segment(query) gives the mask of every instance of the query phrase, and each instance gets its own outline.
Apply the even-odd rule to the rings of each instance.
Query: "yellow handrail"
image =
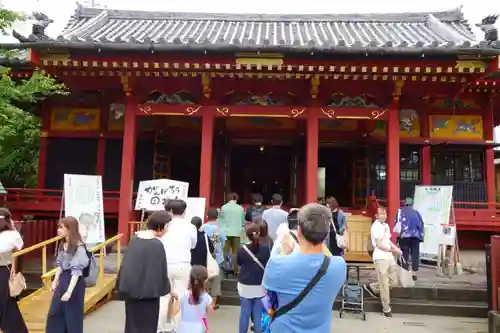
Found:
[[[62,238],[61,236],[57,236],[42,242],[33,245],[29,247],[23,249],[19,251],[14,252],[12,256],[13,260],[13,264],[15,264],[16,260],[16,258],[22,255],[24,255],[35,250],[42,248],[42,274],[45,274],[47,271],[47,246],[53,243],[55,243],[61,240]]]
[[[119,270],[121,262],[121,244],[120,240],[124,234],[119,234],[115,236],[90,249],[92,253],[99,251],[99,267],[98,282],[101,281],[104,275],[104,250],[106,246],[112,243],[116,242],[117,244],[116,250],[117,254],[116,258],[117,262],[116,267],[117,265],[117,271]],[[41,278],[44,284],[44,287],[48,288],[53,276],[55,276],[57,268],[51,270],[42,274]]]

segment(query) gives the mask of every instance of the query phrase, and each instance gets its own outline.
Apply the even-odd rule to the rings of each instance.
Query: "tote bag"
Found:
[[[414,284],[412,273],[402,267],[404,261],[401,257],[397,260],[399,261],[398,270],[398,278],[400,285],[404,288],[408,288],[413,287],[415,283]]]
[[[210,279],[215,277],[219,275],[219,266],[214,258],[210,252],[208,242],[208,237],[206,233],[205,234],[205,240],[207,252],[207,268],[208,278]]]
[[[16,297],[18,296],[27,288],[26,281],[22,273],[18,272],[14,275],[12,275],[12,272],[8,266],[7,267],[10,276],[9,281],[9,291],[10,297]],[[2,260],[5,260],[3,255],[1,253]]]

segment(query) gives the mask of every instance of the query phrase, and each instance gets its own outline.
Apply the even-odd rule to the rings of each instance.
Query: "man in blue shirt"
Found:
[[[214,245],[215,251],[214,251],[216,262],[220,265],[224,262],[223,249],[223,245],[227,238],[224,232],[219,228],[217,218],[218,220],[218,211],[214,208],[210,208],[207,215],[208,221],[201,227],[206,234],[211,240]],[[209,293],[212,297],[212,305],[214,309],[218,308],[217,302],[217,298],[221,295],[221,284],[223,272],[221,268],[219,275],[210,280],[209,281]]]
[[[292,252],[292,248],[285,250],[285,254],[272,257],[268,262],[263,280],[264,289],[277,293],[278,309],[293,301],[315,276],[323,262],[324,256],[322,249],[322,245],[329,232],[332,215],[328,208],[320,204],[312,203],[302,207],[298,215],[298,231],[299,251]],[[342,257],[330,257],[330,263],[327,272],[297,306],[281,316],[277,317],[271,324],[271,333],[329,333],[331,328],[332,308],[335,299],[346,279],[346,263]]]

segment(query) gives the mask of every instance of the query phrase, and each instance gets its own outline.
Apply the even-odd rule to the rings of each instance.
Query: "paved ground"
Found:
[[[331,332],[340,333],[358,333],[364,331],[371,333],[415,333],[487,333],[487,319],[456,318],[452,317],[426,316],[395,314],[393,318],[389,319],[375,313],[368,313],[367,322],[349,315],[339,320],[337,311],[333,315],[332,329]],[[124,321],[124,302],[113,301],[107,304],[95,312],[87,316],[84,323],[84,333],[123,333]],[[239,307],[223,306],[209,317],[210,332],[219,333],[233,333],[237,332],[237,328],[239,313]]]

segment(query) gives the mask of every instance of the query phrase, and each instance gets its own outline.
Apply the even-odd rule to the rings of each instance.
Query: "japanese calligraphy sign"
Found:
[[[103,205],[103,201],[102,180],[101,176],[89,175],[64,174],[64,202],[65,216],[71,216],[78,219],[80,233],[87,244],[97,244],[105,241],[105,229]]]
[[[453,186],[416,186],[414,200],[413,208],[420,212],[424,223],[424,242],[420,243],[420,249],[421,257],[425,259],[433,259],[437,258],[442,231],[442,225],[450,223],[450,216],[452,200]]]
[[[140,181],[138,190],[135,210],[158,211],[164,209],[164,202],[168,199],[179,199],[186,200],[188,192],[189,183],[167,179],[157,179],[155,180]]]

